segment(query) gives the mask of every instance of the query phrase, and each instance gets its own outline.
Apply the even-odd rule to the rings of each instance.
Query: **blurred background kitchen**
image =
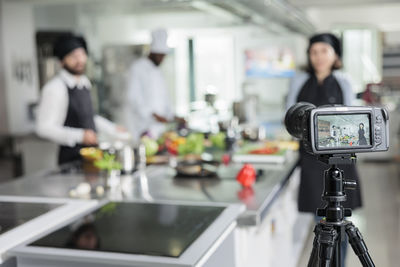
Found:
[[[53,53],[53,46],[59,36],[66,33],[80,34],[86,38],[89,52],[86,73],[92,84],[91,94],[95,111],[102,116],[122,125],[124,121],[123,106],[127,89],[126,78],[130,64],[150,51],[151,31],[161,27],[168,31],[168,46],[172,49],[161,66],[176,115],[185,118],[189,131],[217,135],[220,131],[229,134],[229,128],[234,128],[236,137],[250,140],[287,141],[291,140],[282,123],[286,110],[285,106],[290,80],[307,62],[308,37],[319,32],[330,32],[341,38],[343,49],[343,70],[353,79],[357,105],[374,105],[388,109],[390,116],[390,148],[388,152],[359,155],[359,166],[364,206],[351,218],[361,229],[378,266],[395,266],[399,260],[398,249],[400,242],[399,168],[400,156],[399,135],[400,71],[400,3],[394,0],[136,0],[0,0],[0,183],[8,183],[22,179],[43,171],[57,168],[58,146],[35,135],[35,119],[42,86],[60,70],[60,63]],[[312,241],[310,233],[301,240],[305,248],[299,257],[299,266],[305,266]],[[348,266],[358,266],[357,258],[349,251]],[[99,137],[100,142],[108,137]]]

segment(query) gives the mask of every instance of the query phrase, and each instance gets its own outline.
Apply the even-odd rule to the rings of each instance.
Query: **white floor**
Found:
[[[400,163],[367,163],[359,162],[358,167],[360,174],[364,207],[356,211],[350,219],[361,231],[368,247],[371,256],[376,266],[385,267],[400,266],[400,167]],[[311,227],[309,237],[298,266],[300,267],[307,266],[308,259],[312,244],[313,236]],[[349,246],[346,262],[346,267],[362,266],[358,259]]]

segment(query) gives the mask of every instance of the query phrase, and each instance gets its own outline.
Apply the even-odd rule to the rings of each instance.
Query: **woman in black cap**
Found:
[[[60,61],[63,69],[43,87],[41,99],[38,109],[36,128],[38,135],[42,137],[50,140],[60,145],[58,163],[62,164],[78,160],[80,159],[79,149],[83,147],[97,145],[97,130],[116,137],[125,137],[121,132],[120,128],[109,121],[99,116],[95,115],[92,105],[90,93],[91,83],[85,74],[85,70],[87,61],[87,48],[85,40],[81,37],[72,35],[66,35],[59,38],[54,47],[54,53]]]
[[[298,102],[308,102],[318,106],[330,104],[336,104],[351,105],[354,98],[351,82],[347,76],[337,70],[342,67],[341,60],[342,53],[341,44],[338,38],[332,34],[328,33],[314,35],[310,38],[307,52],[308,54],[308,64],[306,72],[297,74],[291,81],[287,102],[287,108]],[[321,195],[323,191],[323,175],[328,166],[316,159],[316,157],[306,152],[303,145],[301,143],[300,152],[300,156],[301,176],[298,200],[298,209],[302,212],[310,212],[315,214],[317,208],[320,208],[323,204],[321,199]],[[346,191],[347,199],[343,206],[354,209],[362,206],[361,200],[360,185],[358,181],[358,174],[354,165],[339,165],[346,177],[356,180],[358,184],[358,189],[353,191],[351,190]],[[343,242],[342,249],[343,261],[345,257],[347,243]]]
[[[365,133],[364,124],[362,123],[359,124],[359,128],[358,132],[359,136],[358,144],[361,145],[368,145],[367,140],[365,136]]]

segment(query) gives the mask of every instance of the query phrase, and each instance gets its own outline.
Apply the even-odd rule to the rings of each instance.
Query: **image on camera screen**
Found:
[[[330,149],[341,148],[341,149],[367,147],[371,146],[370,131],[370,116],[367,114],[344,114],[340,115],[317,115],[317,143],[318,149]]]

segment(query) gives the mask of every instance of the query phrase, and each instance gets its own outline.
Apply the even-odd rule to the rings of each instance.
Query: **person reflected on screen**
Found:
[[[367,141],[365,135],[364,125],[365,124],[361,123],[359,125],[358,136],[359,134],[359,145],[367,145]]]
[[[338,146],[339,145],[339,141],[338,130],[335,126],[334,124],[332,127],[331,136],[333,137],[335,144],[335,146]]]

